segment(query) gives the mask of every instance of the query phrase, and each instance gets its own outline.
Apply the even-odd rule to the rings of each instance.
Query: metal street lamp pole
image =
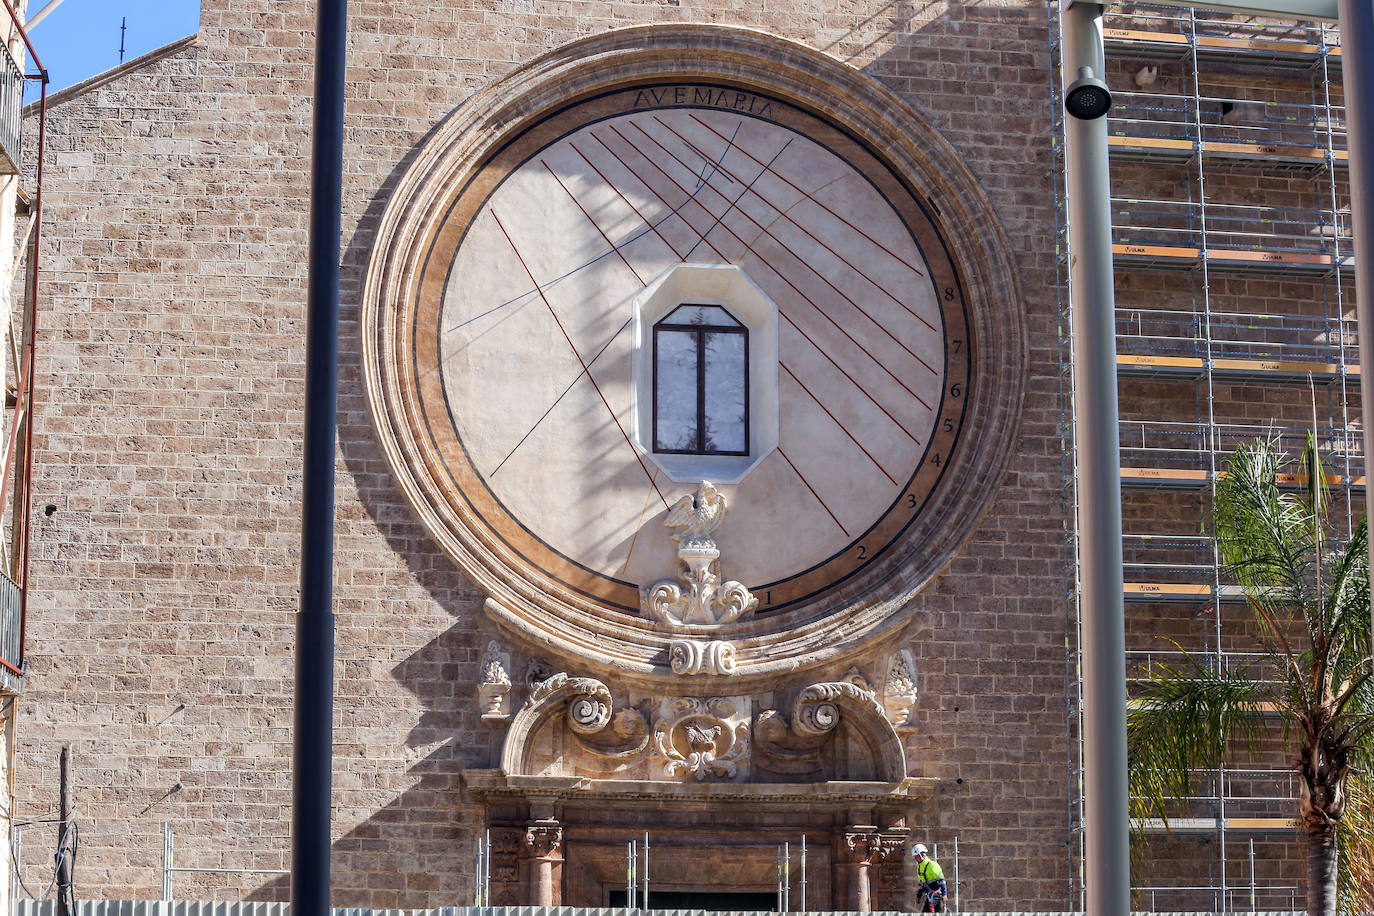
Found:
[[[1369,378],[1374,372],[1374,60],[1374,0],[1338,0],[1343,59],[1342,64],[1346,114],[1349,179],[1351,198],[1353,246],[1351,253],[1355,262],[1357,319],[1363,429],[1363,449],[1368,505],[1368,482],[1374,470],[1370,462],[1374,452],[1374,379]],[[1374,587],[1374,564],[1371,564],[1371,582]]]
[[[330,882],[334,625],[332,594],[340,237],[347,0],[319,0],[317,9],[307,301],[306,372],[300,607],[297,619],[294,728],[291,899],[293,916],[330,916]]]
[[[1114,296],[1106,108],[1100,95],[1081,108],[1067,103],[1064,123],[1068,216],[1069,283],[1073,348],[1073,400],[1077,464],[1082,642],[1081,647],[1084,758],[1086,911],[1094,916],[1127,916],[1130,909],[1122,538]],[[1061,0],[1061,42],[1064,85],[1072,90],[1102,79],[1105,69],[1100,4],[1078,0]]]

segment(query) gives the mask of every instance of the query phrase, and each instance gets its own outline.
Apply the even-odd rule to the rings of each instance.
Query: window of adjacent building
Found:
[[[715,305],[682,304],[653,327],[654,389],[654,451],[662,453],[710,455],[748,455],[749,429],[748,329],[725,309]]]

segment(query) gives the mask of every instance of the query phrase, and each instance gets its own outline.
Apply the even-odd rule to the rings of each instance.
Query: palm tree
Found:
[[[1252,618],[1253,637],[1259,651],[1253,662],[1230,667],[1183,653],[1179,664],[1152,665],[1133,686],[1127,726],[1134,815],[1138,827],[1146,817],[1168,820],[1173,800],[1190,796],[1197,773],[1217,770],[1231,747],[1253,750],[1274,731],[1294,753],[1292,764],[1297,776],[1297,815],[1306,845],[1309,916],[1334,916],[1339,902],[1345,912],[1374,912],[1374,776],[1367,768],[1374,760],[1374,696],[1367,526],[1363,519],[1344,549],[1336,549],[1328,534],[1328,497],[1314,435],[1309,434],[1302,454],[1298,492],[1279,489],[1285,459],[1275,443],[1258,442],[1238,448],[1216,488],[1214,504],[1215,532],[1222,569],[1240,586]]]

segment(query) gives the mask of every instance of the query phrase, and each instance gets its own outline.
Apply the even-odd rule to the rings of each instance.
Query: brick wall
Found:
[[[312,7],[296,0],[205,0],[198,42],[64,100],[50,111],[39,429],[29,681],[18,756],[19,818],[46,817],[55,805],[57,747],[71,741],[82,845],[75,878],[80,897],[157,897],[163,821],[174,827],[179,865],[269,869],[287,866],[293,617],[296,590]],[[427,133],[475,88],[575,36],[642,22],[717,22],[765,29],[823,50],[869,73],[912,103],[953,143],[991,197],[1013,242],[1025,292],[1031,374],[1017,451],[991,510],[968,545],[912,607],[922,689],[910,749],[914,772],[943,780],[913,831],[927,842],[959,839],[965,908],[1063,909],[1071,880],[1064,634],[1065,554],[1045,10],[1037,5],[810,0],[382,2],[351,3],[338,455],[335,904],[414,907],[470,903],[474,808],[463,800],[457,773],[486,763],[494,737],[478,720],[472,694],[482,645],[478,592],[431,542],[396,487],[375,441],[361,380],[356,301],[374,230],[394,183]],[[232,874],[177,877],[177,897],[282,898],[283,881]],[[49,852],[29,833],[23,871],[31,889],[46,886]]]

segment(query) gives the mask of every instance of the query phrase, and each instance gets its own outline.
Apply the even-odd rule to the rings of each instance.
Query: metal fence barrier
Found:
[[[202,901],[114,901],[78,900],[71,916],[290,916],[290,903],[233,903]],[[331,916],[622,916],[635,911],[615,908],[529,907],[442,907],[440,908],[407,910],[395,909],[334,908]],[[58,916],[57,900],[23,900],[16,903],[13,916]],[[757,913],[698,910],[665,910],[654,912],[660,916],[757,916]],[[994,911],[969,916],[1086,916],[1081,913],[1023,913],[1008,911]],[[1302,916],[1294,911],[1256,911],[1245,916]],[[1211,913],[1142,913],[1137,916],[1219,916]],[[863,916],[900,916],[896,913],[874,912]],[[840,911],[829,916],[862,916]]]

